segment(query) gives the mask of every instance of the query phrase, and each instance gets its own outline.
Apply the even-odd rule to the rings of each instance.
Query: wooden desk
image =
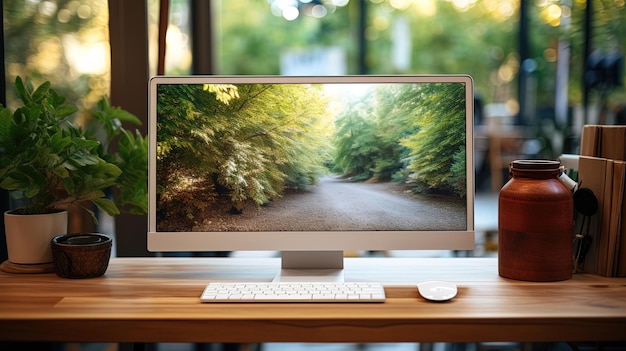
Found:
[[[428,259],[394,258],[346,258],[346,280],[380,280],[386,284],[387,303],[377,304],[201,304],[198,297],[208,280],[270,280],[278,269],[280,261],[273,259],[194,258],[113,258],[105,277],[82,280],[62,279],[53,274],[19,275],[0,273],[0,341],[149,342],[389,342],[562,341],[626,341],[626,279],[577,274],[572,280],[553,283],[537,283],[512,281],[498,277],[496,259],[474,258]],[[431,303],[420,298],[413,284],[430,279],[451,280],[459,286],[459,296],[447,303]]]

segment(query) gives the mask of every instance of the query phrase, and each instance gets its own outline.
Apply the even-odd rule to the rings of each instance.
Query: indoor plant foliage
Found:
[[[147,138],[122,128],[122,122],[140,123],[138,118],[119,108],[111,107],[106,99],[102,99],[92,114],[94,118],[89,127],[84,129],[74,123],[72,117],[78,109],[55,91],[47,81],[36,88],[30,81],[23,81],[19,76],[15,82],[16,91],[23,104],[13,112],[3,107],[0,111],[0,187],[10,191],[12,198],[19,199],[19,206],[11,213],[24,214],[37,214],[53,212],[65,209],[71,205],[78,205],[90,213],[96,219],[91,203],[101,210],[111,215],[119,214],[122,207],[132,213],[145,213],[147,206]],[[108,145],[115,137],[119,137],[117,152],[110,152]],[[113,189],[113,198],[106,195],[106,189]],[[101,142],[98,138],[106,140]]]

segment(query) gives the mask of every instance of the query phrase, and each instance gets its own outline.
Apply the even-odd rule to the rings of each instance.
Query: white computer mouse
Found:
[[[417,284],[418,290],[421,296],[426,299],[432,301],[445,301],[449,300],[453,298],[457,295],[457,288],[456,284],[450,282],[442,281],[427,281]]]

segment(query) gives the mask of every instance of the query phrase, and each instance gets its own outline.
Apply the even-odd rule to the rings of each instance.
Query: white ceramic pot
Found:
[[[54,236],[67,233],[68,223],[68,215],[67,211],[45,214],[20,215],[11,213],[11,211],[4,212],[6,237],[8,256],[9,262],[17,264],[40,264],[53,262],[51,247],[51,241]]]

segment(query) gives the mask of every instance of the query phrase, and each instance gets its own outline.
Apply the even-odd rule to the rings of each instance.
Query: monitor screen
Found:
[[[471,77],[462,75],[438,76],[340,76],[318,77],[256,76],[209,76],[153,77],[149,85],[149,135],[150,141],[148,250],[153,251],[221,251],[254,250],[300,251],[472,249],[474,245],[473,208],[473,94]]]

